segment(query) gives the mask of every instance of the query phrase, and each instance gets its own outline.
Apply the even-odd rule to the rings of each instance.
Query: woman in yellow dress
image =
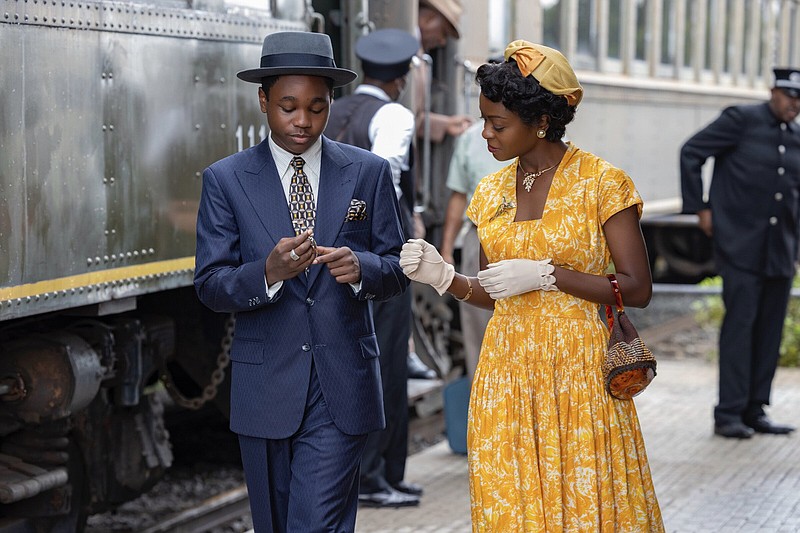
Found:
[[[613,398],[604,388],[601,369],[609,334],[598,313],[598,304],[614,304],[613,290],[605,274],[612,262],[626,306],[645,307],[652,294],[652,282],[639,220],[643,201],[625,172],[561,139],[584,93],[573,70],[560,52],[537,44],[517,40],[506,48],[504,63],[482,65],[477,74],[486,147],[499,160],[512,163],[481,181],[466,213],[477,226],[482,246],[480,274],[472,278],[457,274],[430,243],[415,238],[404,245],[400,263],[408,277],[495,312],[486,331],[471,391],[468,444],[473,531],[483,533],[545,532],[664,532],[634,403]]]

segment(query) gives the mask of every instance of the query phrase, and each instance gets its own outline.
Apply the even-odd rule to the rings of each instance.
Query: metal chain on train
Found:
[[[219,384],[223,382],[225,378],[225,370],[230,362],[230,351],[233,337],[235,322],[235,315],[231,313],[226,320],[225,325],[225,331],[220,344],[220,351],[217,357],[217,367],[211,374],[210,382],[205,386],[201,395],[191,399],[186,397],[179,391],[172,378],[166,366],[162,369],[161,380],[170,396],[179,406],[193,410],[198,410],[207,402],[215,398],[217,394]]]

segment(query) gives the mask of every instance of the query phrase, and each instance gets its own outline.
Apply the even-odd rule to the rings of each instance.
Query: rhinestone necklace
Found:
[[[523,172],[523,185],[527,193],[530,191],[537,178],[546,172],[556,167],[560,163],[558,162],[551,166],[541,170],[534,172],[528,172],[523,168],[521,164],[521,160],[518,159],[518,165],[519,169]]]

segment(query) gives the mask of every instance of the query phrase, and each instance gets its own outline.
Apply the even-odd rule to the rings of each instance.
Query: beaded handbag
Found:
[[[644,344],[624,310],[620,288],[614,274],[607,274],[616,298],[616,320],[611,306],[606,306],[606,312],[610,334],[607,354],[602,368],[606,387],[609,393],[616,398],[624,400],[629,400],[643,391],[650,383],[656,375],[656,359],[648,347]]]

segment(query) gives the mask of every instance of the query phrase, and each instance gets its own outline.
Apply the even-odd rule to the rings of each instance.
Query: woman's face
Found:
[[[536,137],[536,127],[524,124],[518,115],[510,111],[501,103],[493,102],[481,94],[479,98],[479,106],[484,124],[482,135],[487,142],[487,148],[497,161],[506,161],[518,156],[525,154],[532,150],[536,143],[542,141]]]

